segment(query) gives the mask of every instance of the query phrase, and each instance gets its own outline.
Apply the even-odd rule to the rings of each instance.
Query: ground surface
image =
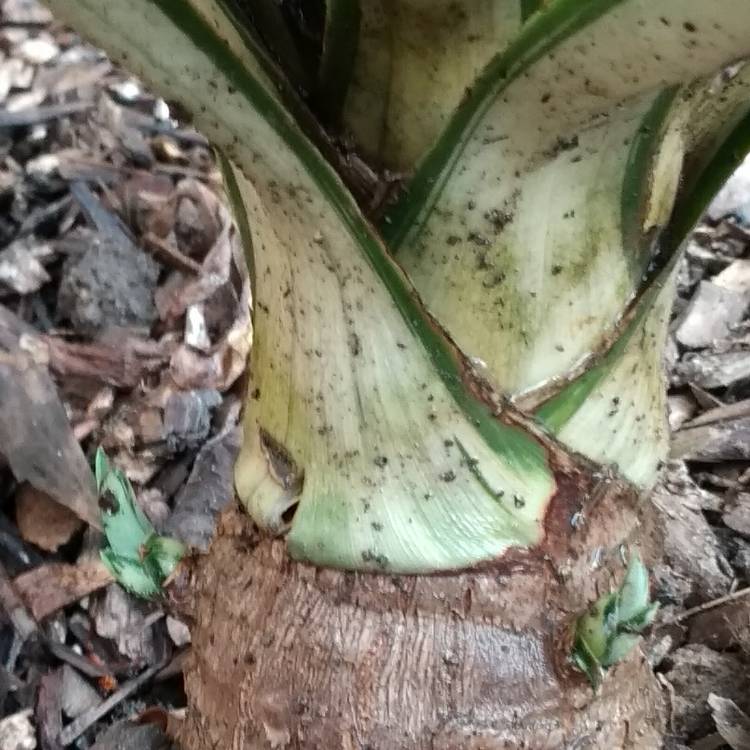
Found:
[[[81,520],[99,517],[88,465],[97,446],[103,446],[134,484],[138,499],[156,527],[200,549],[207,545],[215,515],[231,497],[231,465],[237,446],[241,377],[249,347],[248,284],[221,195],[219,175],[203,137],[176,121],[174,112],[27,0],[0,0],[0,717],[0,749],[70,747],[131,750],[168,746],[159,728],[167,714],[184,706],[179,668],[190,646],[186,627],[158,606],[134,599],[113,582],[97,557],[102,535]],[[750,168],[740,172],[690,239],[682,269],[667,359],[674,458],[654,496],[666,536],[665,563],[654,570],[655,592],[663,607],[645,648],[662,681],[671,711],[669,748],[750,748],[749,720],[740,712],[750,707],[750,512]]]

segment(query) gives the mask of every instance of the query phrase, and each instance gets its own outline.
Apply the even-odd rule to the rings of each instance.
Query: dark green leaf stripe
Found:
[[[259,64],[262,70],[277,90],[285,108],[292,116],[305,135],[320,151],[324,159],[335,166],[340,174],[346,175],[346,162],[303,99],[299,90],[295,88],[287,77],[269,55],[267,51],[256,37],[255,30],[248,26],[248,18],[237,13],[237,0],[214,0],[242,40],[252,58]]]
[[[285,20],[281,4],[276,0],[221,0],[222,7],[230,9],[235,20],[247,31],[260,34],[277,61],[283,65],[286,74],[298,89],[309,91],[314,79],[314,74],[305,63]]]
[[[422,344],[441,379],[459,407],[469,419],[492,450],[522,471],[547,470],[545,452],[540,443],[519,428],[507,425],[495,418],[486,404],[468,392],[461,377],[459,355],[424,312],[402,273],[387,255],[382,244],[335,173],[297,127],[288,114],[251,74],[191,5],[183,0],[152,0],[183,34],[218,67],[228,82],[274,130],[296,156],[347,229],[388,291],[396,307],[416,337]]]
[[[435,145],[425,158],[401,199],[387,215],[382,230],[387,246],[395,252],[409,234],[424,223],[468,142],[497,96],[532,64],[566,38],[596,20],[612,8],[627,0],[557,0],[532,17],[507,49],[493,58],[472,87],[469,94],[456,111]]]
[[[714,153],[701,170],[690,180],[690,190],[680,191],[663,243],[670,249],[677,249],[687,234],[695,225],[713,198],[750,151],[750,103],[742,108],[739,119],[729,133],[720,142]]]
[[[263,45],[251,23],[245,4],[239,0],[216,0],[216,4],[237,32],[253,58],[260,66],[263,71],[273,82],[279,90],[284,100],[285,105],[297,116],[301,101],[297,91],[290,81],[290,77],[284,74]]]
[[[315,99],[317,108],[322,111],[328,122],[334,124],[338,123],[353,73],[360,31],[361,15],[359,0],[326,0],[326,20],[322,54],[318,76],[318,88]]]
[[[524,22],[531,16],[540,9],[544,0],[520,0],[521,16],[522,21]]]
[[[679,87],[670,87],[659,94],[638,128],[637,133],[630,146],[623,182],[621,196],[621,220],[624,251],[631,265],[633,279],[637,289],[649,262],[650,254],[649,240],[643,236],[643,221],[650,192],[652,172]]]
[[[672,269],[676,254],[671,262],[649,286],[639,300],[633,317],[620,335],[605,353],[598,358],[593,365],[538,408],[535,415],[538,421],[554,434],[558,433],[585,402],[594,390],[618,362],[631,338],[638,330],[652,308],[664,283]]]
[[[255,285],[256,279],[255,258],[253,248],[252,234],[243,202],[240,189],[231,165],[224,154],[219,152],[218,159],[224,180],[224,185],[240,235],[248,268],[251,290],[251,299],[256,300],[256,292]]]

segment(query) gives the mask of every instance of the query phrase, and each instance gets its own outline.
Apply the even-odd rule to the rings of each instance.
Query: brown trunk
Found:
[[[582,676],[569,667],[570,626],[577,614],[622,578],[621,543],[638,538],[647,560],[653,541],[637,498],[622,485],[605,481],[591,494],[583,522],[550,533],[544,549],[522,555],[516,553],[492,569],[442,576],[399,577],[321,570],[289,560],[283,541],[254,540],[248,521],[229,516],[210,553],[195,570],[194,659],[186,677],[191,709],[181,735],[185,749],[315,748],[338,750],[546,748],[658,748],[663,719],[659,687],[639,652],[610,672],[596,696]]]

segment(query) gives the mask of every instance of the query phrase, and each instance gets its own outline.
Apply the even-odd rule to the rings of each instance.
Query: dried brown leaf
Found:
[[[241,440],[241,428],[235,426],[218,435],[203,446],[197,456],[188,480],[175,498],[173,512],[166,524],[166,532],[178,538],[190,546],[201,551],[207,551],[214,533],[218,514],[233,500],[233,468]]]
[[[738,492],[734,496],[722,515],[722,521],[726,526],[746,538],[750,538],[750,493]]]
[[[45,25],[51,23],[52,19],[52,15],[45,7],[38,3],[27,0],[4,0],[2,7],[2,12],[5,23],[19,25]]]
[[[53,552],[68,541],[82,527],[82,522],[76,514],[41,491],[28,484],[23,484],[16,495],[16,521],[22,537],[27,541],[49,552]]]
[[[166,285],[158,289],[155,294],[156,307],[162,320],[169,322],[179,319],[190,305],[203,302],[230,280],[232,253],[230,237],[231,230],[228,225],[222,232],[202,263],[198,276],[183,277],[178,284]]]
[[[101,526],[97,501],[91,469],[74,435],[53,383],[45,369],[39,366],[25,353],[17,351],[12,353],[0,352],[0,402],[4,406],[0,411],[0,448],[17,480],[28,482],[77,514],[80,518],[97,527]]]
[[[175,140],[166,135],[158,135],[151,140],[151,145],[156,155],[159,160],[168,162],[185,163],[189,160],[182,149]]]
[[[750,295],[746,292],[739,292],[702,280],[682,316],[675,334],[678,342],[688,348],[699,348],[709,346],[716,340],[726,337],[730,332],[731,327],[741,320],[750,302]]]
[[[155,297],[157,309],[162,320],[173,322],[181,317],[189,306],[203,302],[231,280],[232,265],[237,241],[232,223],[227,209],[220,204],[213,192],[196,180],[184,179],[175,192],[176,201],[188,198],[193,202],[201,217],[207,222],[214,222],[216,226],[220,227],[212,246],[201,263],[199,276],[174,279],[157,290]]]
[[[94,559],[76,564],[51,563],[32,569],[17,576],[13,581],[16,589],[36,619],[41,620],[60,609],[69,605],[112,582],[113,577],[100,560]]]
[[[139,171],[118,185],[113,196],[118,203],[119,212],[130,226],[144,234],[150,232],[164,238],[174,225],[174,188],[172,178],[147,171]]]
[[[684,428],[674,434],[671,451],[671,457],[712,463],[728,460],[750,460],[750,417],[745,416],[709,424]]]
[[[120,388],[133,388],[148,374],[159,372],[167,363],[174,348],[174,343],[168,339],[157,341],[137,336],[124,329],[110,329],[106,334],[91,344],[72,343],[55,336],[43,337],[49,348],[50,368],[61,377],[83,377]]]
[[[237,301],[229,311],[222,311],[220,317],[229,318],[229,326],[216,342],[206,351],[199,351],[186,344],[177,347],[171,359],[170,370],[172,377],[177,384],[184,389],[201,388],[213,388],[224,393],[241,376],[245,369],[252,342],[251,301],[250,284],[248,276],[240,255],[241,251],[233,237],[233,265],[241,285],[239,291],[230,286],[229,291]],[[211,303],[220,301],[213,297],[205,306],[207,319],[211,310]],[[222,299],[226,300],[229,294],[223,294]]]
[[[170,744],[160,727],[149,724],[138,724],[128,721],[122,721],[110,727],[98,737],[96,742],[90,750],[169,750]]]

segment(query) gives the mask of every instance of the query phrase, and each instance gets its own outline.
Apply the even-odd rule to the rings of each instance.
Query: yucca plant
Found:
[[[639,524],[643,492],[652,483],[667,447],[661,355],[680,244],[714,192],[750,145],[750,75],[741,62],[750,52],[750,0],[128,0],[49,0],[61,16],[190,114],[219,152],[254,284],[254,341],[236,486],[253,528],[229,523],[196,569],[194,661],[186,676],[191,708],[183,738],[186,748],[465,748],[658,747],[661,720],[658,686],[632,643],[653,614],[639,562],[623,582],[627,557],[653,554]],[[575,663],[591,676],[614,663],[596,693]]]

